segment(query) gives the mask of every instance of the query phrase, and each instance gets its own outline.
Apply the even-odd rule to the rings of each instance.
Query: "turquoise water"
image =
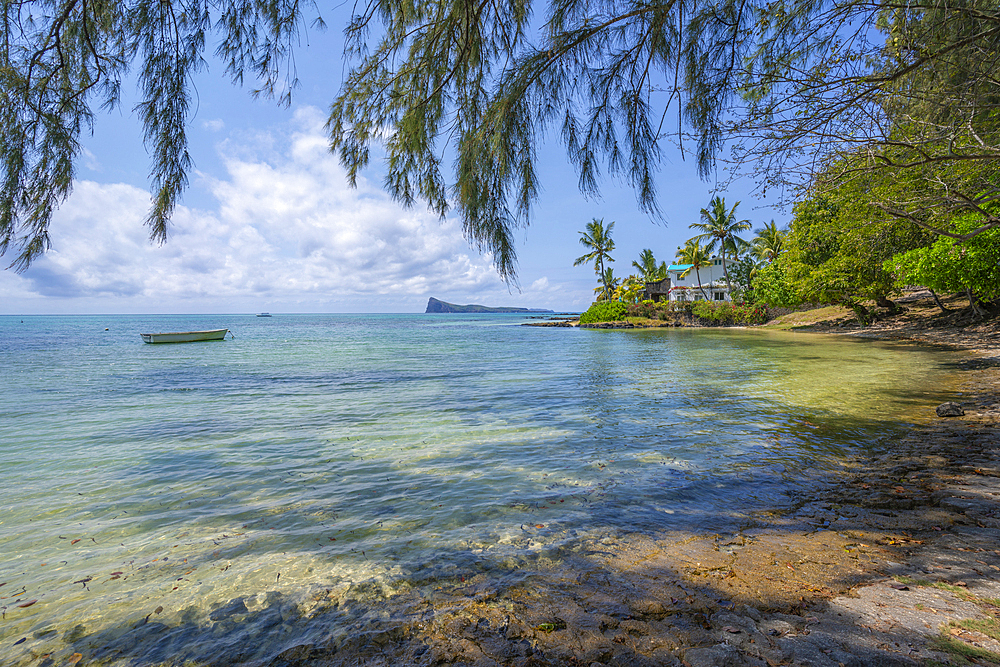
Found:
[[[278,315],[272,316],[156,316],[0,317],[0,461],[5,491],[0,502],[0,664],[26,664],[49,652],[58,665],[74,651],[89,659],[118,655],[143,663],[146,643],[121,639],[153,618],[162,633],[186,626],[183,648],[147,659],[181,662],[231,652],[234,636],[219,630],[212,613],[236,598],[251,616],[240,649],[261,660],[281,646],[274,634],[301,632],[262,613],[273,606],[305,615],[318,589],[328,597],[373,585],[378,598],[471,575],[516,578],[526,553],[558,559],[559,549],[592,535],[681,529],[708,532],[730,529],[756,509],[783,502],[789,490],[815,483],[852,451],[883,446],[909,421],[932,410],[954,383],[951,353],[850,338],[735,330],[577,330],[521,327],[521,315]],[[143,345],[139,332],[232,328],[235,340],[177,345]]]

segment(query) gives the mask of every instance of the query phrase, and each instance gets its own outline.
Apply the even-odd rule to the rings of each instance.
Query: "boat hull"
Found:
[[[153,333],[145,333],[139,334],[145,343],[171,343],[194,342],[223,340],[229,331],[228,329],[218,329],[220,330],[177,332]]]

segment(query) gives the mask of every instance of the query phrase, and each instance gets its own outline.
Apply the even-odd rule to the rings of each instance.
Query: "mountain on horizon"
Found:
[[[426,308],[425,313],[552,313],[555,311],[544,309],[532,309],[513,307],[490,307],[472,304],[468,305],[457,305],[446,302],[430,297]]]

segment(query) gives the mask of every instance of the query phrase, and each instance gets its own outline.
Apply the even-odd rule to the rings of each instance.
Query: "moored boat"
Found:
[[[173,343],[206,341],[223,340],[228,332],[230,333],[228,329],[219,329],[217,330],[178,332],[148,333],[139,334],[145,343]]]

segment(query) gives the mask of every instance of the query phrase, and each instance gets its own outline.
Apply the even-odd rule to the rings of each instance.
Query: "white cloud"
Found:
[[[225,127],[225,122],[221,119],[211,119],[209,120],[202,121],[201,126],[205,129],[215,132],[221,132]]]
[[[91,151],[83,147],[81,152],[84,159],[84,164],[86,168],[92,171],[100,172],[103,170],[100,162],[96,156]]]
[[[339,299],[355,303],[376,295],[413,298],[438,293],[506,293],[488,258],[471,253],[458,224],[418,209],[405,210],[365,180],[352,190],[334,156],[329,152],[319,110],[305,109],[296,112],[291,132],[261,137],[255,142],[222,143],[226,177],[201,176],[217,204],[207,209],[178,206],[173,218],[168,242],[164,246],[150,245],[143,222],[149,206],[149,192],[124,184],[75,183],[74,194],[55,215],[51,229],[53,249],[21,276],[0,281],[0,296],[32,294],[70,299],[105,298],[153,311],[165,304],[199,301],[233,304],[267,303],[332,304]]]
[[[530,287],[530,291],[535,292],[543,292],[550,291],[549,281],[547,277],[541,277],[533,282]]]

